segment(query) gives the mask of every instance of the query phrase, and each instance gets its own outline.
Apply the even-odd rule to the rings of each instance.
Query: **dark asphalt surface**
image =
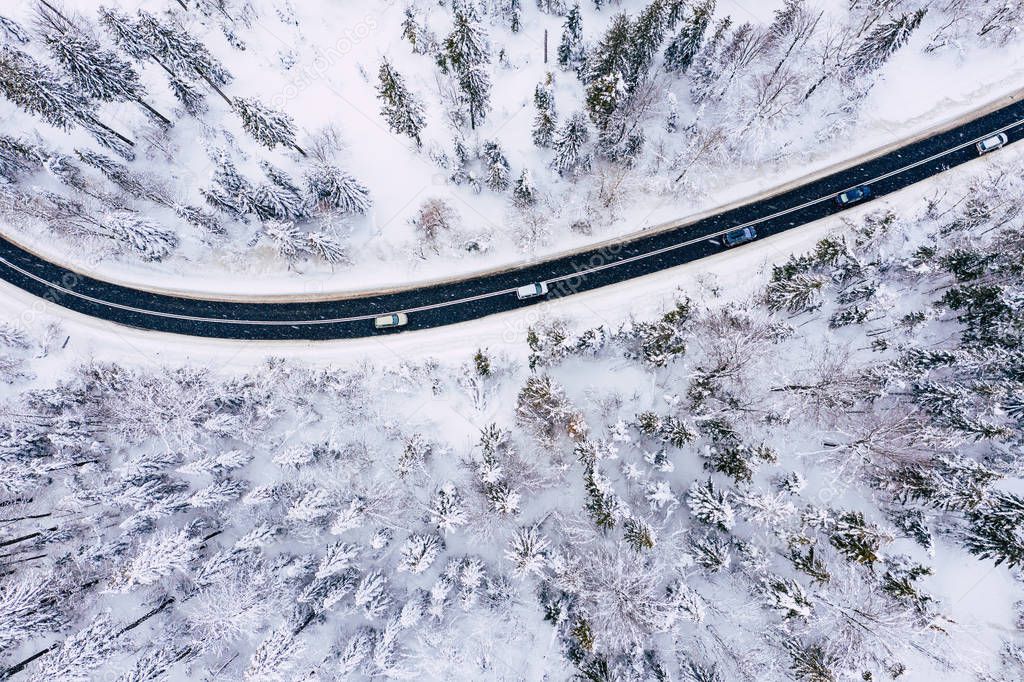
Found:
[[[1019,101],[952,129],[903,147],[852,168],[845,169],[767,199],[747,204],[687,225],[514,270],[483,275],[438,285],[413,288],[380,295],[308,302],[256,303],[213,301],[156,294],[87,277],[48,262],[0,237],[0,276],[9,283],[53,303],[87,315],[133,327],[193,336],[263,340],[285,339],[312,340],[361,337],[442,326],[540,303],[544,298],[518,301],[514,288],[541,280],[549,283],[548,299],[593,289],[687,263],[722,251],[717,233],[754,222],[759,238],[789,230],[844,210],[832,198],[841,191],[869,182],[875,199],[978,157],[974,141],[1002,130],[1013,144],[1024,136],[1024,101]],[[399,330],[375,331],[372,317],[398,311],[408,312],[409,324]],[[734,248],[757,249],[757,241]]]

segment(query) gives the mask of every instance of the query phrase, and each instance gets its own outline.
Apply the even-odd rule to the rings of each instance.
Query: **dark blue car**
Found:
[[[730,231],[723,235],[722,240],[724,246],[728,248],[752,241],[758,237],[756,231],[752,226]]]
[[[840,206],[847,206],[870,198],[872,194],[870,187],[867,185],[863,185],[845,191],[837,195],[835,199],[836,203]]]

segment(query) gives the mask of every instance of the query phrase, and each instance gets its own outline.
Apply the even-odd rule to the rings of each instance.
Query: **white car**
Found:
[[[979,153],[982,154],[1001,148],[1008,142],[1008,136],[1004,133],[1000,133],[986,138],[977,143],[976,147]]]
[[[376,329],[386,329],[404,326],[408,323],[408,316],[404,313],[393,313],[374,318],[374,325]]]
[[[523,300],[545,295],[548,293],[548,287],[546,283],[542,282],[538,282],[520,287],[515,291],[518,299]]]

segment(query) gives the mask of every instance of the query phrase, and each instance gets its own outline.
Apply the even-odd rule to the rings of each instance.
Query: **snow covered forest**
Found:
[[[17,680],[357,680],[362,679],[485,680],[958,680],[1012,681],[1024,678],[1024,249],[1021,165],[1018,161],[957,173],[958,190],[935,189],[903,210],[884,206],[840,224],[808,252],[777,263],[741,300],[708,279],[658,316],[591,328],[547,314],[509,349],[468,348],[460,364],[419,358],[386,363],[351,359],[325,368],[272,358],[246,372],[214,371],[199,365],[138,366],[101,360],[61,364],[63,331],[55,325],[0,328],[0,676]]]
[[[758,177],[768,184],[799,168],[865,151],[932,117],[927,103],[975,102],[1004,93],[1024,76],[1005,67],[1024,58],[1021,0],[783,0],[749,3],[726,0],[425,0],[334,3],[285,0],[27,0],[3,5],[0,22],[0,215],[23,243],[76,265],[134,280],[191,282],[200,272],[209,286],[250,290],[257,284],[238,275],[316,275],[332,290],[490,267],[636,230],[725,202]],[[870,112],[881,108],[887,92],[905,98],[901,119],[870,123]]]

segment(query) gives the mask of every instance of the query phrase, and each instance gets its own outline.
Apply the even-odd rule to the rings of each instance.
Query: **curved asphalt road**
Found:
[[[0,277],[30,293],[80,313],[134,327],[186,335],[239,339],[279,339],[312,340],[360,337],[447,325],[538,303],[542,298],[520,301],[515,294],[516,287],[541,281],[549,283],[548,299],[601,287],[683,264],[721,251],[720,234],[742,226],[755,225],[759,238],[785,231],[841,211],[833,199],[841,191],[868,183],[875,197],[893,192],[977,157],[976,142],[993,134],[1004,131],[1012,144],[1024,137],[1024,99],[936,135],[766,199],[741,206],[689,224],[521,268],[475,276],[451,282],[362,297],[304,302],[239,302],[205,300],[153,293],[90,278],[49,262],[0,237]],[[406,311],[410,323],[399,330],[375,331],[372,318],[383,313]],[[757,248],[755,243],[737,248]]]

